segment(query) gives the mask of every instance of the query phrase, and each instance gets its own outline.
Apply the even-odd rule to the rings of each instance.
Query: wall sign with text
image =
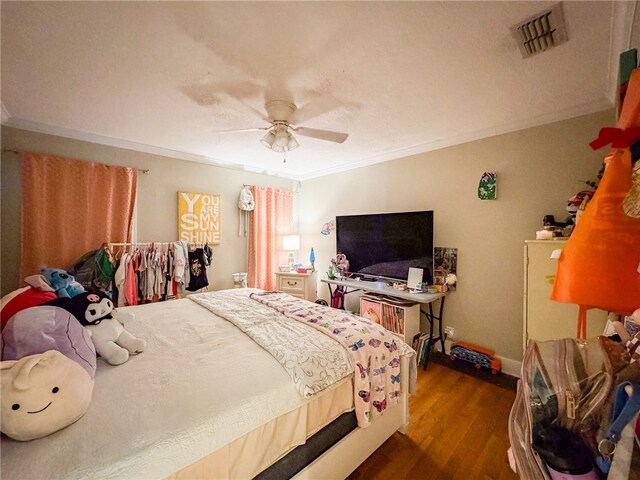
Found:
[[[199,243],[220,244],[220,196],[212,194],[178,192],[178,217],[179,240],[186,241],[190,243]]]

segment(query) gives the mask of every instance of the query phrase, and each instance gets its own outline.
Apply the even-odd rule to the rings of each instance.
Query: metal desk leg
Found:
[[[445,354],[445,345],[442,325],[444,301],[445,297],[440,298],[439,316],[434,316],[432,303],[428,304],[429,313],[422,311],[420,312],[425,315],[430,325],[426,357],[422,370],[426,370],[431,352],[433,344],[440,341],[442,354]],[[434,338],[433,332],[434,328],[434,321],[438,319],[438,337]]]
[[[427,349],[425,361],[423,366],[423,370],[426,370],[430,356],[432,347],[433,339],[433,335],[434,325],[433,318],[432,303],[429,303],[429,314],[425,316],[427,316],[430,326],[430,333],[429,333]]]
[[[438,318],[439,326],[439,337],[441,345],[441,349],[443,356],[445,353],[445,342],[444,344],[445,337],[443,334],[443,329],[442,325],[443,317],[443,308],[445,300],[445,296],[440,299],[439,314]]]

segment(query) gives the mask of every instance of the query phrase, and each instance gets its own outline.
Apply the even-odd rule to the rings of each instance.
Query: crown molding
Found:
[[[515,122],[511,122],[450,137],[408,147],[303,174],[296,175],[291,172],[243,165],[206,156],[149,145],[127,140],[40,123],[12,117],[3,122],[4,125],[25,130],[141,152],[183,160],[284,178],[296,181],[302,181],[347,171],[375,164],[411,156],[486,138],[568,119],[601,111],[612,108],[613,104],[606,97],[597,101],[569,109],[542,115]]]
[[[519,121],[506,123],[489,128],[478,130],[405,148],[359,160],[312,172],[300,176],[299,180],[301,181],[338,173],[375,164],[429,152],[482,139],[548,124],[598,112],[613,108],[613,104],[608,98],[602,98],[597,101],[564,110],[538,116]]]
[[[635,17],[640,14],[638,11],[637,1],[618,1],[612,2],[612,8],[609,65],[609,73],[607,85],[607,95],[610,101],[615,104],[618,85],[619,63],[620,54],[625,51],[629,50],[631,46],[631,39]]]
[[[160,156],[227,168],[246,171],[296,180],[289,172],[277,171],[262,169],[258,167],[248,166],[222,160],[212,157],[159,147],[128,140],[61,127],[55,126],[14,117],[10,117],[1,123],[6,126],[19,129],[98,144],[152,154]]]

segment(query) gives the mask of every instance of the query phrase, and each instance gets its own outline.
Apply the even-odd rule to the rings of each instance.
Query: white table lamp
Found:
[[[298,251],[300,248],[300,235],[287,235],[283,237],[283,249],[289,251],[289,256],[288,261],[290,265],[294,265],[295,261],[294,251]]]

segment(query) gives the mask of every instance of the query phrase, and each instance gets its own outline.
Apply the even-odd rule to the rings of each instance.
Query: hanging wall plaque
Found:
[[[478,197],[482,200],[492,200],[497,198],[497,172],[484,172],[481,177],[478,188]]]
[[[178,197],[178,219],[179,239],[191,243],[197,243],[220,244],[220,195],[200,193],[189,193],[179,192]]]

